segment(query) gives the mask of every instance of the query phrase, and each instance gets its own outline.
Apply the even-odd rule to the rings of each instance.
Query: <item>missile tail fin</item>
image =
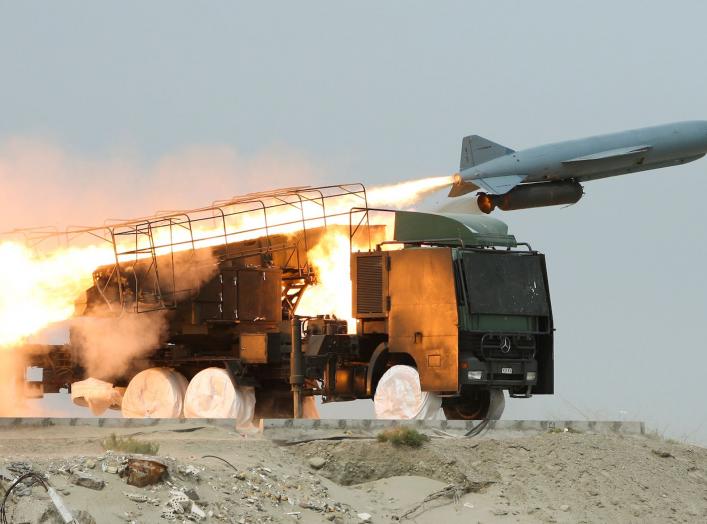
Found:
[[[514,150],[496,143],[477,135],[471,135],[463,138],[460,165],[460,171],[462,171],[476,165],[486,162],[495,158],[513,153]]]

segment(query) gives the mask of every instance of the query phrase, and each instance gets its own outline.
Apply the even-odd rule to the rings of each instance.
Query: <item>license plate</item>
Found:
[[[501,369],[502,374],[511,374],[513,373],[513,369],[508,367],[505,367]]]

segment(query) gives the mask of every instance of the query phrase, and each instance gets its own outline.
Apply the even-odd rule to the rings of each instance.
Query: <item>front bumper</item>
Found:
[[[471,356],[461,358],[459,369],[459,385],[488,385],[505,387],[524,386],[533,386],[537,384],[537,362],[532,360],[490,359],[482,361],[475,357]]]

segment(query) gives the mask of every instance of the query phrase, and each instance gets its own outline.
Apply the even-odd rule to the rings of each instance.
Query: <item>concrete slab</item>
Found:
[[[382,430],[398,426],[412,427],[432,436],[463,436],[478,426],[481,421],[441,420],[357,420],[345,419],[339,420],[267,419],[262,421],[264,436],[271,439],[290,443],[321,438],[352,438],[373,437]],[[490,438],[510,438],[550,432],[568,432],[604,434],[645,435],[645,423],[638,421],[560,421],[538,420],[499,420],[488,422],[478,435]]]
[[[373,437],[383,429],[398,426],[412,427],[432,435],[462,436],[479,425],[480,421],[440,420],[381,420],[359,419],[265,419],[260,422],[259,428],[265,437],[289,442],[321,438]],[[134,419],[112,418],[0,418],[0,432],[3,428],[32,427],[59,427],[86,426],[117,429],[166,427],[178,431],[189,431],[199,427],[210,426],[232,430],[249,429],[251,433],[253,428],[236,428],[235,419]],[[488,421],[482,435],[499,438],[551,432],[570,432],[606,434],[645,435],[645,424],[639,421],[506,420]]]

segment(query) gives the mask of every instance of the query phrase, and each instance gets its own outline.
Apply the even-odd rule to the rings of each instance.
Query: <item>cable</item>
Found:
[[[33,472],[28,472],[17,478],[10,486],[7,490],[0,506],[0,524],[10,524],[7,518],[6,509],[6,504],[10,494],[18,485],[26,479],[32,479],[35,481],[26,485],[30,486],[36,483],[41,484],[45,491],[49,491],[49,487],[47,481],[40,474]]]
[[[486,427],[489,423],[491,419],[483,419],[480,423],[475,426],[466,433],[465,433],[464,437],[471,437],[478,436]]]
[[[226,460],[220,457],[213,455],[206,455],[201,458],[214,458],[222,461],[227,464],[238,473],[239,470],[229,462]],[[5,523],[1,523],[0,521],[0,524],[4,524]]]

